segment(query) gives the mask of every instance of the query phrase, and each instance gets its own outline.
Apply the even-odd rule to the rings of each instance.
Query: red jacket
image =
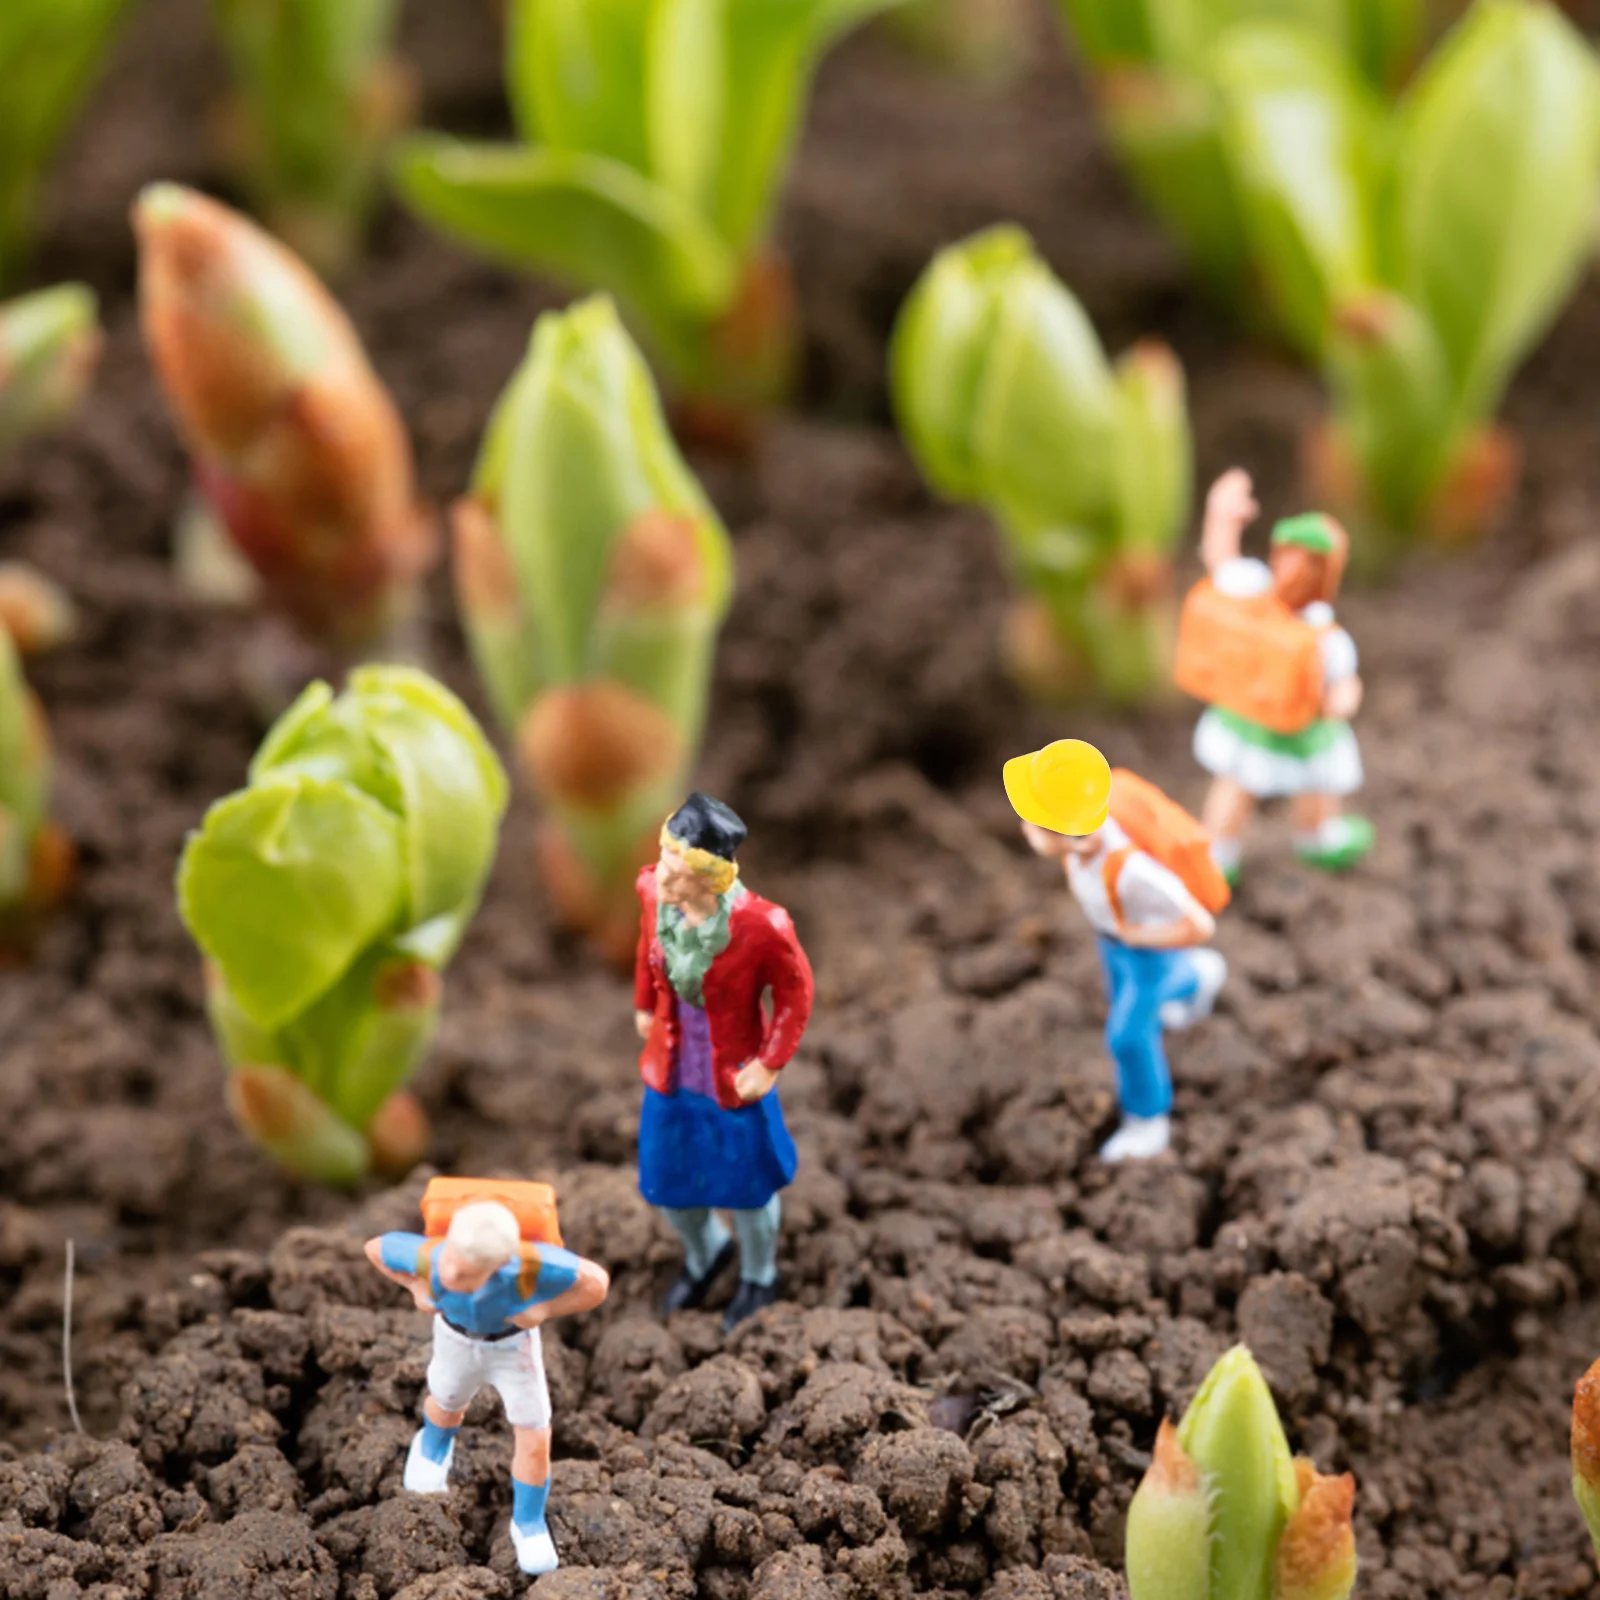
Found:
[[[814,996],[813,973],[786,911],[748,891],[731,911],[729,944],[713,961],[703,981],[703,999],[710,1030],[716,1098],[725,1110],[744,1106],[733,1085],[741,1066],[757,1056],[771,1070],[783,1068],[798,1047],[809,1018]],[[676,996],[667,975],[664,954],[657,934],[656,868],[650,865],[636,880],[642,913],[635,972],[635,1009],[653,1012],[654,1022],[639,1063],[645,1083],[660,1093],[672,1093],[677,1039]],[[763,994],[771,990],[771,1017],[763,1006]]]

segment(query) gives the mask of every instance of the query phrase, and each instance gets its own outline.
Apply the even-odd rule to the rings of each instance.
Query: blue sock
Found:
[[[421,1453],[431,1462],[437,1465],[444,1463],[459,1427],[446,1428],[439,1426],[425,1416],[421,1432]]]
[[[538,1484],[527,1483],[513,1475],[513,1523],[524,1532],[536,1532],[545,1530],[545,1513],[549,1490],[549,1478]]]

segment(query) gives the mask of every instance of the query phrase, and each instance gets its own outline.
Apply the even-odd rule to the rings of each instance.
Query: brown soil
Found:
[[[895,304],[937,243],[1005,215],[1028,224],[1116,346],[1149,329],[1174,339],[1190,369],[1204,471],[1248,461],[1271,512],[1291,505],[1296,429],[1317,410],[1314,385],[1270,354],[1245,347],[1200,304],[1100,153],[1082,91],[1041,19],[1036,64],[1019,89],[985,99],[858,39],[827,64],[784,222],[809,333],[808,400],[747,466],[704,466],[738,538],[740,598],[724,640],[704,782],[752,821],[748,877],[792,909],[820,974],[817,1020],[782,1092],[803,1157],[783,1236],[784,1303],[725,1342],[713,1314],[654,1315],[674,1249],[636,1193],[630,1165],[638,1096],[627,992],[551,930],[528,866],[529,813],[519,802],[490,898],[448,983],[448,1021],[419,1087],[436,1121],[439,1167],[554,1175],[571,1243],[616,1272],[607,1307],[547,1341],[558,1413],[553,1528],[567,1564],[539,1596],[815,1600],[910,1594],[1113,1600],[1124,1511],[1161,1415],[1181,1407],[1215,1354],[1244,1337],[1267,1366],[1298,1446],[1359,1478],[1360,1593],[1374,1600],[1590,1594],[1593,1568],[1565,1480],[1570,1387],[1600,1346],[1600,853],[1600,545],[1589,536],[1600,500],[1600,290],[1589,284],[1511,399],[1530,457],[1512,533],[1466,566],[1347,602],[1371,687],[1360,729],[1381,843],[1368,868],[1332,883],[1287,865],[1270,830],[1219,940],[1234,969],[1219,1018],[1175,1043],[1180,1137],[1174,1158],[1111,1172],[1092,1153],[1114,1119],[1093,950],[1051,872],[1023,854],[996,778],[1001,757],[1071,729],[1196,801],[1181,707],[1120,723],[1031,712],[1004,685],[995,654],[1004,587],[983,519],[930,504],[883,422],[882,343]],[[200,129],[215,73],[191,0],[149,0],[62,173],[39,276],[84,275],[105,292],[111,339],[102,384],[73,426],[0,468],[0,543],[70,583],[87,618],[82,639],[37,669],[61,746],[60,810],[84,852],[83,885],[28,972],[0,976],[0,1588],[7,1597],[493,1600],[521,1591],[506,1539],[508,1438],[487,1399],[462,1437],[459,1486],[441,1503],[399,1494],[399,1461],[418,1403],[424,1328],[357,1254],[366,1231],[407,1223],[417,1188],[350,1202],[274,1175],[231,1128],[169,879],[184,830],[241,778],[256,733],[229,679],[244,625],[175,594],[165,548],[184,475],[133,328],[127,200],[145,178],[217,181]],[[425,485],[441,501],[463,484],[483,418],[545,296],[390,217],[347,299],[415,429]],[[489,7],[421,7],[411,32],[433,125],[500,125]],[[86,1437],[69,1433],[59,1353],[66,1241],[77,1245],[75,1372]],[[442,587],[433,596],[434,643],[447,676],[471,693]]]

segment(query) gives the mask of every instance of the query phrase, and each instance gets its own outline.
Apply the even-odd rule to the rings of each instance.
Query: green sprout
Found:
[[[66,284],[28,294],[0,304],[0,455],[35,433],[60,423],[76,406],[89,386],[102,344],[95,294],[84,285]]]
[[[1031,43],[1031,11],[1021,0],[911,0],[889,15],[887,23],[894,34],[914,55],[978,83],[998,84],[1016,78],[1026,65]]]
[[[395,175],[403,198],[427,221],[499,260],[573,285],[609,291],[643,335],[671,385],[685,397],[744,409],[780,396],[789,381],[795,344],[794,311],[787,273],[767,239],[779,183],[794,148],[810,76],[828,45],[849,28],[899,0],[725,0],[717,6],[665,0],[512,0],[506,73],[519,144],[481,144],[429,133],[412,136],[399,149]]]
[[[1249,1350],[1239,1345],[1217,1361],[1177,1427],[1162,1421],[1152,1463],[1129,1508],[1126,1532],[1126,1571],[1131,1600],[1348,1600],[1356,1577],[1356,1559],[1351,1520],[1355,1480],[1318,1474],[1309,1459],[1292,1457],[1267,1385]]]
[[[409,74],[390,50],[398,19],[398,0],[212,0],[213,13],[237,89],[229,129],[238,168],[252,201],[272,229],[323,274],[344,268],[355,254],[375,196],[380,165],[388,140],[408,118],[413,96]]]
[[[1181,368],[1165,346],[1145,340],[1111,366],[1085,313],[1016,227],[1001,225],[939,252],[920,280],[897,321],[890,352],[891,393],[902,432],[928,483],[949,499],[980,504],[999,525],[1023,599],[1013,611],[1007,638],[1012,669],[1026,687],[1049,699],[1096,690],[1117,701],[1139,700],[1167,683],[1174,612],[1171,557],[1188,512],[1192,486],[1192,451]]]
[[[101,66],[129,0],[5,0],[0,6],[0,195],[0,287],[14,277],[29,243],[43,174]]]
[[[1212,291],[1249,316],[1254,300],[1251,252],[1236,182],[1222,140],[1223,107],[1210,71],[1210,57],[1237,25],[1273,21],[1306,31],[1376,90],[1393,86],[1415,55],[1422,31],[1424,0],[1057,0],[1093,80],[1107,134],[1132,181]]]
[[[1600,179],[1600,75],[1581,36],[1546,0],[1481,0],[1449,35],[1393,107],[1375,100],[1338,59],[1302,32],[1266,26],[1236,29],[1213,59],[1224,104],[1224,141],[1238,179],[1257,272],[1280,323],[1321,360],[1332,392],[1332,417],[1311,442],[1320,496],[1358,531],[1351,553],[1370,568],[1388,566],[1419,533],[1445,545],[1473,538],[1494,521],[1516,477],[1515,445],[1492,420],[1513,372],[1558,315],[1590,252],[1594,195]]]
[[[63,591],[25,564],[0,562],[0,963],[19,959],[27,955],[43,917],[66,894],[73,872],[73,849],[66,835],[49,817],[53,764],[47,725],[41,704],[23,676],[21,658],[56,646],[71,633],[75,620],[72,606]]]
[[[461,615],[488,694],[547,810],[539,849],[546,882],[562,914],[619,959],[630,955],[638,927],[633,877],[654,849],[657,830],[683,789],[703,728],[716,635],[731,592],[731,549],[725,530],[670,437],[648,369],[607,298],[599,295],[568,310],[539,317],[527,355],[490,420],[470,494],[453,508],[454,570]]]
[[[477,724],[459,701],[425,673],[405,667],[364,667],[337,698],[325,682],[311,684],[270,730],[250,767],[248,787],[214,804],[185,846],[176,880],[180,915],[205,957],[207,1009],[229,1070],[229,1104],[240,1126],[284,1169],[314,1181],[349,1186],[371,1170],[396,1175],[420,1158],[427,1141],[427,1119],[405,1087],[423,1056],[439,1014],[442,970],[462,940],[492,863],[507,791],[503,770]]]

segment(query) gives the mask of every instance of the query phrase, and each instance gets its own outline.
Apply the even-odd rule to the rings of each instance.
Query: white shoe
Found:
[[[541,1527],[536,1530],[524,1531],[513,1520],[510,1530],[520,1570],[526,1574],[537,1575],[554,1571],[560,1565],[552,1537],[546,1528]]]
[[[1109,1139],[1099,1152],[1101,1159],[1109,1163],[1116,1163],[1128,1159],[1148,1159],[1164,1153],[1170,1146],[1170,1120],[1167,1115],[1147,1118],[1126,1116],[1117,1132]]]
[[[423,1432],[420,1428],[412,1439],[406,1461],[403,1477],[403,1488],[410,1492],[426,1494],[441,1494],[447,1492],[455,1440],[452,1439],[443,1462],[434,1462],[423,1451]]]
[[[1211,1014],[1218,996],[1226,980],[1228,970],[1225,958],[1217,951],[1207,948],[1190,950],[1190,958],[1194,966],[1197,983],[1196,993],[1186,998],[1167,1001],[1159,1009],[1159,1019],[1164,1029],[1171,1030],[1185,1029]]]

